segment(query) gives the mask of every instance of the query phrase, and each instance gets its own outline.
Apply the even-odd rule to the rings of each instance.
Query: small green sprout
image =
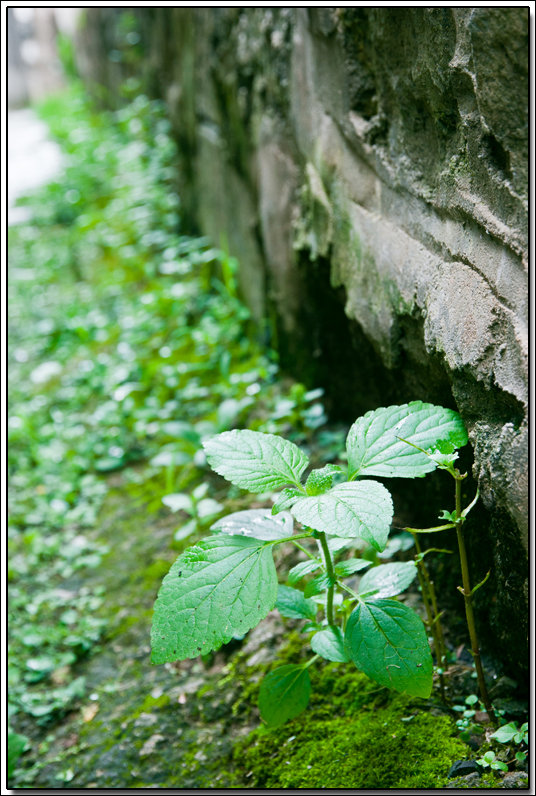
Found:
[[[213,535],[182,552],[164,580],[155,605],[152,633],[152,662],[157,664],[196,657],[213,651],[257,625],[275,606],[284,617],[303,620],[313,656],[301,665],[288,664],[273,670],[261,684],[259,705],[261,716],[268,726],[278,726],[300,714],[307,707],[310,690],[309,667],[319,658],[340,663],[352,663],[380,685],[421,698],[430,696],[433,680],[433,664],[425,626],[419,615],[397,598],[416,578],[418,571],[415,561],[378,564],[376,555],[386,549],[393,516],[393,501],[387,488],[373,477],[421,477],[441,465],[419,446],[447,451],[451,462],[455,448],[467,444],[467,432],[457,412],[418,401],[374,410],[357,419],[347,435],[345,456],[347,469],[335,464],[308,472],[309,460],[304,451],[280,436],[248,430],[225,431],[203,443],[210,467],[237,487],[273,497],[274,509],[251,509],[226,516],[212,525]],[[279,544],[294,544],[306,557],[279,584],[272,552]],[[163,499],[168,506],[192,511],[183,493]],[[356,585],[355,573],[366,570]]]

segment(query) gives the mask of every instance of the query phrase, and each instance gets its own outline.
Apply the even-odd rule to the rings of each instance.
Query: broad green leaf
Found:
[[[312,597],[326,591],[334,582],[327,573],[321,573],[307,584],[304,590],[304,594],[306,598]]]
[[[306,575],[315,571],[321,567],[321,562],[316,559],[309,559],[309,560],[301,562],[291,568],[288,574],[288,581],[291,586],[295,585],[300,580]]]
[[[519,732],[518,728],[514,722],[509,722],[511,723],[503,725],[496,730],[490,737],[495,739],[500,743],[507,743],[513,739]]]
[[[299,484],[301,475],[307,466],[308,458],[296,445],[275,435],[247,430],[233,430],[222,433],[203,443],[207,458],[211,468],[234,484],[255,493],[279,489],[290,484]]]
[[[297,716],[307,707],[310,694],[310,680],[308,670],[301,665],[287,664],[276,669],[264,677],[261,684],[258,703],[261,716],[269,727],[276,727]]]
[[[436,463],[428,456],[411,445],[428,450],[448,441],[453,449],[464,446],[468,440],[466,429],[458,412],[418,401],[407,404],[387,407],[368,412],[353,423],[347,438],[348,474],[349,480],[359,476],[404,477],[412,478],[422,476],[435,469]],[[410,445],[398,438],[406,439]]]
[[[286,488],[282,490],[272,508],[271,513],[275,515],[282,511],[290,508],[297,499],[303,495],[304,493],[294,488]]]
[[[290,510],[295,518],[304,525],[342,538],[357,537],[364,539],[379,551],[385,547],[393,514],[393,506],[390,494],[384,486],[377,482],[368,480],[356,482],[339,484],[324,494],[314,497],[299,498]]]
[[[219,531],[227,534],[247,536],[255,539],[273,541],[287,537],[293,534],[293,517],[287,512],[281,512],[276,517],[272,516],[269,509],[251,509],[233,513],[219,520],[211,526],[211,530]]]
[[[412,695],[426,698],[431,694],[433,671],[432,659],[424,626],[418,615],[405,605],[395,600],[382,599],[371,602],[366,601],[357,605],[348,620],[345,632],[345,651],[358,668],[378,683],[392,689]]]
[[[354,558],[337,563],[334,568],[337,576],[342,578],[346,577],[371,565],[371,561],[359,558]]]
[[[239,536],[222,535],[204,540],[180,555],[164,579],[155,604],[151,634],[152,662],[156,664],[195,657],[219,648],[236,634],[243,635],[265,617],[275,604],[277,593],[277,579],[270,545]]]
[[[311,600],[306,599],[301,591],[281,584],[278,586],[276,607],[283,617],[302,619],[304,618],[314,620],[316,616],[317,610],[316,604]]]
[[[340,628],[336,627],[329,627],[316,633],[311,640],[311,647],[315,653],[330,661],[337,662],[346,662],[349,660],[344,648],[344,640]]]
[[[364,574],[360,582],[359,589],[359,593],[364,594],[375,589],[379,590],[370,598],[375,600],[395,596],[399,594],[403,591],[410,585],[417,575],[417,568],[414,562],[398,562],[380,565],[373,568]]]

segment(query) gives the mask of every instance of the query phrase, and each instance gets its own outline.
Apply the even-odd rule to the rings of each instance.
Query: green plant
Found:
[[[422,551],[417,533],[413,531],[412,535],[417,553],[414,558],[417,568],[418,576],[426,618],[425,624],[433,640],[433,646],[437,664],[436,669],[439,679],[442,700],[446,703],[444,676],[447,665],[447,653],[441,621],[441,614],[438,609],[434,583],[430,575],[424,558],[431,552],[451,553],[451,551],[432,548]]]
[[[522,763],[526,760],[527,754],[526,748],[528,745],[528,723],[523,723],[520,728],[517,723],[512,721],[499,727],[489,738],[501,744],[513,746],[514,758],[518,763]],[[516,749],[515,747],[522,747]]]
[[[477,710],[484,707],[479,701],[477,694],[471,694],[464,699],[464,704],[454,704],[452,707],[453,710],[461,715],[456,721],[456,725],[460,733],[460,739],[468,741],[472,735],[481,735],[484,731],[482,726],[474,720]]]
[[[158,664],[197,656],[219,648],[234,637],[241,637],[276,607],[283,616],[305,620],[313,656],[303,664],[285,664],[267,675],[260,686],[259,703],[261,715],[269,726],[276,726],[300,714],[308,704],[310,688],[308,668],[319,657],[336,662],[351,662],[379,684],[415,696],[428,697],[432,689],[433,667],[426,633],[420,616],[396,598],[417,576],[416,562],[380,564],[368,569],[358,584],[344,582],[370,566],[371,561],[356,555],[337,561],[342,551],[364,550],[367,545],[380,553],[386,546],[393,513],[392,499],[386,487],[369,477],[422,477],[442,462],[434,452],[441,446],[451,452],[467,443],[467,432],[457,412],[417,401],[403,405],[377,409],[354,421],[346,440],[347,467],[331,464],[311,471],[304,484],[302,477],[309,464],[307,455],[294,444],[275,435],[245,430],[226,431],[203,443],[209,466],[236,486],[272,497],[274,504],[271,513],[265,509],[252,509],[231,514],[212,525],[215,534],[183,552],[164,579],[155,606],[152,630],[152,662]],[[272,552],[275,546],[290,542],[308,557],[290,569],[286,584],[278,584]],[[302,590],[294,587],[311,576]],[[294,533],[295,519],[303,528]]]
[[[498,759],[495,752],[491,750],[489,750],[482,755],[476,762],[484,768],[490,768],[493,770],[501,770],[505,772],[508,771],[508,765],[504,762]]]
[[[528,723],[523,723],[519,728],[516,722],[510,722],[500,726],[490,737],[503,744],[512,742],[515,744],[528,744]]]
[[[490,575],[489,571],[483,579],[472,588],[469,567],[465,543],[463,526],[469,513],[476,503],[479,496],[478,490],[472,502],[462,510],[461,483],[467,477],[467,473],[462,473],[453,465],[459,456],[450,443],[440,442],[434,450],[425,450],[411,440],[404,440],[409,445],[429,457],[439,469],[447,471],[455,481],[454,510],[442,510],[439,519],[449,521],[444,524],[425,529],[405,528],[416,536],[420,533],[433,533],[451,529],[456,530],[463,585],[457,587],[464,598],[466,618],[471,644],[471,652],[473,657],[481,698],[490,719],[496,724],[497,719],[488,693],[482,664],[473,608],[473,596],[487,581]],[[437,621],[439,616],[435,605],[435,616],[431,622],[437,626],[436,652],[441,649],[439,638],[440,625]],[[431,601],[435,604],[433,585],[428,584]]]

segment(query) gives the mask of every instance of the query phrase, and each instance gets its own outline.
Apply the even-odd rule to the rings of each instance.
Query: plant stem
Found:
[[[414,539],[417,552],[419,557],[417,563],[417,571],[424,605],[428,621],[428,626],[434,642],[434,649],[437,665],[440,669],[444,669],[446,664],[446,654],[442,629],[438,614],[433,585],[426,566],[422,557],[422,552],[417,535],[414,531],[412,534]],[[439,679],[441,698],[444,703],[446,702],[445,686],[443,673],[441,670],[439,674]]]
[[[311,559],[316,560],[314,559],[318,560],[316,556],[311,553],[305,548],[301,545],[298,542],[294,541],[295,546],[303,552]]]
[[[463,589],[459,588],[464,597],[467,622],[480,693],[483,703],[492,722],[496,724],[497,720],[487,691],[481,659],[472,603],[472,594],[468,562],[463,532],[463,521],[461,505],[461,482],[465,477],[456,470],[453,474],[456,486],[456,520],[455,520],[462,575]]]
[[[344,590],[351,594],[354,599],[358,601],[362,601],[362,597],[355,592],[341,581],[339,581],[341,580],[337,581],[339,586]]]
[[[332,559],[326,537],[324,532],[319,532],[318,536],[324,559],[327,574],[330,579],[330,584],[327,591],[326,606],[326,616],[329,626],[335,626],[335,623],[333,613],[333,600],[335,584],[335,576]]]
[[[291,542],[296,543],[296,539],[310,538],[313,536],[312,531],[296,534],[291,536],[279,539],[271,540],[267,541],[264,546],[277,545],[282,543]]]
[[[425,605],[431,626],[431,631],[434,638],[435,648],[438,666],[444,667],[446,660],[446,650],[444,640],[443,632],[438,612],[434,586],[423,558],[420,558],[417,565],[418,569],[419,581],[422,576],[421,589],[423,589],[423,601]],[[422,555],[422,551],[416,533],[413,534],[418,555]]]
[[[440,664],[442,667],[446,667],[446,647],[444,639],[443,630],[440,618],[441,615],[438,611],[434,583],[431,579],[429,582],[430,595],[434,617],[434,623],[437,627],[438,638],[441,650],[442,663]]]

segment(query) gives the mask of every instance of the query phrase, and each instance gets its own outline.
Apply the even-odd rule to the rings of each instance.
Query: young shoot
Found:
[[[312,656],[304,663],[279,666],[264,678],[259,691],[259,713],[268,726],[278,726],[300,714],[307,707],[311,686],[308,668],[319,659],[354,665],[380,685],[426,699],[432,690],[433,664],[425,626],[419,615],[397,598],[418,576],[416,562],[375,564],[355,553],[369,546],[380,554],[387,545],[393,514],[393,503],[388,489],[373,477],[421,477],[442,465],[426,452],[446,445],[453,451],[467,443],[467,432],[457,412],[418,401],[370,411],[352,424],[346,440],[347,469],[334,464],[310,471],[304,480],[309,464],[306,454],[291,442],[273,434],[242,430],[224,431],[203,444],[211,468],[234,485],[254,493],[276,492],[273,508],[239,511],[217,521],[212,527],[213,535],[186,549],[177,559],[162,583],[155,606],[151,638],[153,663],[158,664],[202,656],[252,629],[275,607],[285,617],[303,620]],[[273,556],[275,546],[292,543],[306,556],[278,581]]]

